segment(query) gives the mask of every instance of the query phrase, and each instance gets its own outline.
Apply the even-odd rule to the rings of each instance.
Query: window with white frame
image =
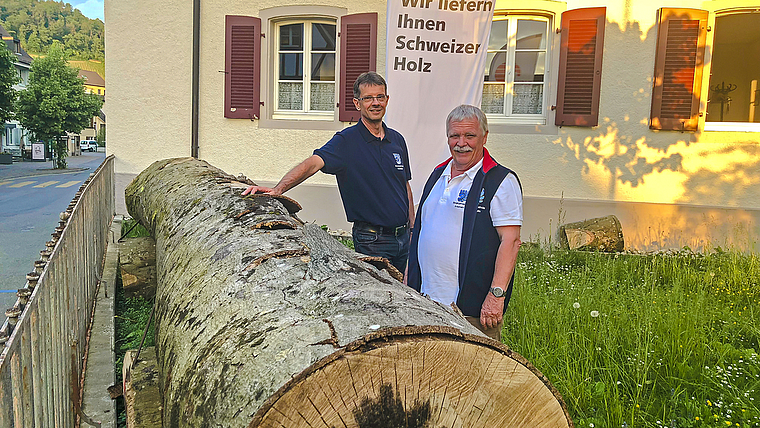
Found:
[[[489,117],[519,123],[545,123],[546,110],[547,84],[546,74],[550,58],[549,51],[548,31],[550,27],[550,19],[542,16],[498,15],[493,18],[490,36],[484,78],[483,96],[481,108]]]
[[[710,74],[710,81],[705,130],[726,131],[747,131],[756,132],[760,131],[760,57],[760,15],[754,10],[737,10],[717,15],[715,22],[715,29]]]
[[[278,22],[275,27],[277,37],[274,75],[275,81],[274,94],[275,116],[296,116],[306,114],[324,114],[333,117],[335,108],[336,60],[336,22],[328,20],[300,20]]]

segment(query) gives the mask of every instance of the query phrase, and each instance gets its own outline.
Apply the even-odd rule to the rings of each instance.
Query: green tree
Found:
[[[101,126],[98,131],[96,137],[96,141],[99,147],[105,147],[106,141],[106,130],[105,126]]]
[[[32,65],[29,83],[26,89],[20,93],[16,111],[16,115],[22,126],[29,130],[37,140],[51,142],[56,158],[56,168],[66,168],[66,139],[60,140],[67,132],[78,133],[89,124],[92,119],[99,112],[103,102],[99,96],[85,93],[82,79],[77,78],[77,70],[67,66],[66,56],[61,45],[55,42],[51,47],[46,57],[35,60]]]
[[[11,52],[3,46],[0,46],[0,126],[13,117],[13,106],[18,93],[14,90],[13,85],[17,83],[19,79],[14,63],[14,59]]]

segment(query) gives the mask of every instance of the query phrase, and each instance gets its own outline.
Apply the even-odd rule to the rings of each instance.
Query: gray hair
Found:
[[[470,105],[463,104],[454,108],[449,114],[446,120],[446,133],[448,134],[451,122],[460,122],[469,119],[475,119],[479,122],[480,127],[484,134],[488,132],[488,127],[487,118],[480,108]]]
[[[362,85],[383,86],[387,95],[387,85],[385,79],[379,74],[373,71],[369,71],[361,74],[357,78],[354,83],[353,90],[353,97],[357,99],[361,96],[360,86]]]

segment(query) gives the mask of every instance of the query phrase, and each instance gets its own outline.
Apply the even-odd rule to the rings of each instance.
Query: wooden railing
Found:
[[[19,297],[13,309],[6,311],[7,319],[0,330],[0,370],[0,427],[55,427],[66,428],[75,426],[80,403],[81,382],[87,348],[88,334],[108,239],[109,228],[115,212],[114,191],[114,158],[110,155],[81,187],[68,207],[61,215],[61,220],[39,261],[35,262],[35,271],[27,275],[26,288],[19,290]]]

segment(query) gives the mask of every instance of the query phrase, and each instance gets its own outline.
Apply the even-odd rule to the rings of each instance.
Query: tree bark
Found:
[[[573,427],[561,397],[542,374],[520,355],[484,336],[451,309],[430,300],[393,279],[389,274],[357,259],[362,256],[346,248],[313,223],[304,225],[291,214],[299,207],[295,201],[265,196],[240,197],[245,184],[204,162],[192,159],[173,159],[156,162],[139,175],[125,190],[129,213],[153,233],[157,245],[156,346],[162,396],[164,426],[171,427],[507,427]]]
[[[565,249],[577,250],[608,252],[622,252],[624,249],[624,242],[621,224],[617,218],[613,215],[597,218],[561,225],[558,231],[560,246]]]

